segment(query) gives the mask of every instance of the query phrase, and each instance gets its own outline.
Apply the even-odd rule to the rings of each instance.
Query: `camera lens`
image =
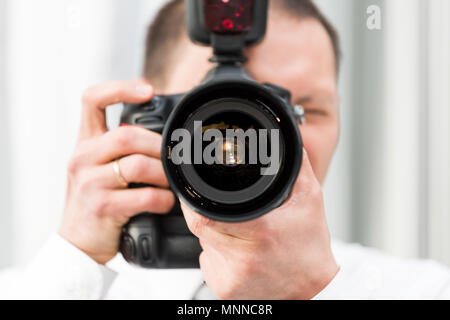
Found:
[[[169,118],[163,134],[163,165],[170,184],[178,197],[195,211],[211,219],[226,222],[236,222],[254,219],[272,210],[282,204],[287,197],[295,181],[301,166],[302,148],[301,137],[295,120],[288,104],[263,86],[253,83],[235,81],[215,84],[199,88],[180,102]]]

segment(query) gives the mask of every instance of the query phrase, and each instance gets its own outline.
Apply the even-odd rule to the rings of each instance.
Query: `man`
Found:
[[[309,0],[287,0],[271,1],[268,34],[262,43],[245,51],[250,60],[246,66],[256,81],[274,83],[291,90],[294,102],[305,107],[307,123],[300,128],[304,140],[305,152],[303,167],[291,195],[284,205],[265,216],[254,221],[237,224],[218,223],[202,217],[183,206],[183,212],[191,230],[200,240],[203,250],[200,259],[201,271],[158,271],[138,270],[124,264],[120,257],[110,262],[117,254],[121,227],[138,212],[167,213],[174,204],[174,196],[169,190],[160,159],[161,136],[141,128],[127,127],[108,132],[105,123],[105,107],[119,102],[138,103],[150,100],[154,93],[167,94],[188,91],[199,83],[211,66],[207,61],[212,54],[210,49],[192,45],[185,32],[183,0],[174,0],[161,10],[149,32],[144,79],[106,83],[86,90],[83,100],[83,113],[78,146],[69,166],[67,198],[63,221],[58,235],[51,239],[24,273],[20,275],[21,280],[10,284],[8,295],[45,298],[192,298],[215,297],[223,299],[397,298],[450,298],[450,271],[431,262],[405,261],[384,256],[374,251],[336,242],[331,245],[325,216],[321,187],[338,141],[339,129],[337,81],[339,62],[339,42],[336,32]],[[148,184],[156,187],[128,190],[123,181]],[[120,172],[113,167],[115,159],[119,159]],[[14,277],[4,277],[11,282]]]

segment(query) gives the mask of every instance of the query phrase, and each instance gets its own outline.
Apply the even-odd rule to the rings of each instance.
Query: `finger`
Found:
[[[143,128],[131,126],[121,127],[115,130],[110,131],[99,137],[85,141],[79,147],[77,157],[77,161],[81,164],[85,165],[94,164],[106,164],[123,157],[134,154],[140,154],[158,159],[161,157],[161,153],[162,137],[158,134]]]
[[[81,124],[79,139],[81,141],[96,136],[100,135],[107,131],[105,110],[108,106],[122,102],[127,103],[142,103],[151,99],[153,92],[153,88],[148,82],[143,79],[128,81],[117,81],[101,84],[90,88],[86,90],[83,96],[83,104]]]
[[[172,191],[148,187],[150,188],[131,189],[112,191],[108,197],[108,202],[104,211],[105,215],[121,217],[128,219],[140,213],[147,212],[157,214],[164,214],[170,212],[175,203],[175,198]]]
[[[251,248],[251,241],[241,239],[229,234],[223,233],[217,230],[212,227],[204,227],[196,236],[199,238],[201,246],[205,250],[208,246],[220,251],[225,254],[231,253],[238,248]]]
[[[199,214],[193,211],[184,204],[182,203],[181,205],[184,216],[190,231],[200,239],[209,240],[217,245],[221,242],[226,246],[235,241],[242,241],[251,242],[254,238],[255,233],[262,228],[265,221],[264,217],[252,221],[241,223],[226,223],[214,221]],[[220,239],[219,236],[226,236]]]
[[[295,190],[300,191],[306,191],[310,189],[312,184],[313,185],[319,184],[313,169],[307,152],[306,149],[303,149],[303,156],[302,167],[294,187],[294,192]]]
[[[139,154],[128,156],[118,160],[121,175],[124,180],[129,183],[141,183],[163,188],[168,188],[169,184],[165,175],[162,163],[160,160]],[[112,189],[124,188],[114,169],[114,162],[96,168],[98,171],[98,175],[102,177],[103,186]]]
[[[314,172],[306,149],[303,149],[303,155],[302,168],[291,193],[288,199],[285,203],[281,208],[288,207],[295,204],[301,202],[303,198],[307,197],[316,190],[320,191],[321,189],[320,184],[317,179]]]

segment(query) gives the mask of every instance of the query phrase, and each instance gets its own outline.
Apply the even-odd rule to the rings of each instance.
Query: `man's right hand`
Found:
[[[170,211],[175,202],[175,197],[169,189],[160,158],[160,154],[162,139],[160,135],[138,127],[122,127],[113,131],[107,131],[105,111],[107,106],[122,102],[127,103],[142,103],[151,99],[153,94],[152,86],[143,79],[132,81],[124,81],[107,83],[89,89],[84,93],[82,119],[78,144],[68,167],[68,186],[64,214],[59,234],[100,264],[104,264],[111,260],[118,252],[121,230],[131,217],[142,212],[148,212],[164,214]],[[130,190],[122,184],[114,169],[114,160],[119,160],[120,174],[129,183],[141,183],[156,186]]]

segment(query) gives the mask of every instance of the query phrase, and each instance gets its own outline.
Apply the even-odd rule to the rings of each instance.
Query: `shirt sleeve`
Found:
[[[81,251],[58,235],[53,235],[47,242],[34,259],[25,269],[19,272],[8,272],[1,277],[8,286],[1,285],[0,297],[7,299],[42,299],[46,300],[50,299],[73,300],[94,300],[103,299],[106,295],[116,276],[116,273],[108,268],[97,263]]]
[[[346,283],[345,278],[343,274],[342,267],[341,268],[337,274],[331,282],[317,295],[312,299],[315,300],[334,300],[339,299],[340,295],[340,293],[345,291],[345,288],[348,283]]]
[[[430,260],[404,259],[390,256],[373,249],[365,248],[359,245],[338,243],[333,246],[336,259],[341,267],[340,271],[324,290],[316,296],[314,300],[334,300],[353,299],[360,300],[364,299],[377,300],[384,299],[395,300],[413,299],[411,300],[450,299],[450,268]]]

